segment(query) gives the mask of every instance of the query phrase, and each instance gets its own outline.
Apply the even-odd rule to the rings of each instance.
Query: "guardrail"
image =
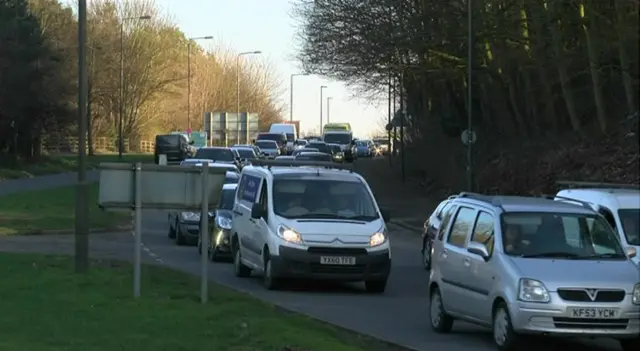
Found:
[[[78,149],[78,137],[67,137],[59,139],[44,140],[41,146],[42,153],[54,154],[63,153],[77,153]],[[133,152],[138,153],[154,153],[155,143],[156,142],[148,140],[138,140],[126,138],[123,141],[124,152],[127,153]],[[92,140],[93,151],[102,153],[107,152],[118,152],[118,139],[111,137],[97,137]]]

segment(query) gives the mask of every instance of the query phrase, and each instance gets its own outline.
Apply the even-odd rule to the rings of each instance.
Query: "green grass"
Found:
[[[75,196],[75,186],[69,186],[51,189],[16,193],[0,197],[0,235],[33,234],[38,234],[48,230],[72,230],[74,226]],[[130,221],[130,215],[125,213],[104,212],[97,207],[99,190],[98,184],[90,184],[89,189],[89,196],[90,228],[99,228],[116,229],[117,226]]]
[[[72,172],[77,170],[77,155],[72,155],[56,156],[52,155],[50,156],[43,156],[35,160],[28,162],[21,160],[0,162],[0,181],[4,179],[9,179],[28,178],[36,176],[67,172]],[[91,156],[87,156],[87,167],[94,168],[102,162],[140,162],[149,163],[153,162],[153,154],[127,154],[123,155],[123,160],[119,159],[117,154],[99,154]]]
[[[73,274],[72,257],[14,254],[0,254],[0,275],[6,288],[0,290],[0,350],[57,351],[123,351],[156,350],[275,351],[294,350],[324,351],[389,350],[395,348],[293,313],[287,312],[243,294],[234,292],[214,284],[210,285],[210,301],[205,306],[199,303],[199,286],[196,278],[166,268],[143,266],[142,297],[136,300],[132,296],[131,266],[125,263],[108,261],[94,262],[88,275]]]

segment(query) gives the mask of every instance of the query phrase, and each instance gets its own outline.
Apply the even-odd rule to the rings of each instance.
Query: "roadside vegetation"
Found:
[[[84,275],[73,274],[73,257],[1,253],[0,258],[0,273],[4,286],[12,288],[0,290],[0,331],[0,350],[50,351],[54,350],[77,351],[177,350],[262,351],[371,351],[394,350],[388,345],[363,338],[300,315],[284,311],[248,296],[211,284],[210,302],[203,306],[199,300],[199,286],[196,278],[169,269],[153,266],[143,266],[142,297],[136,300],[131,296],[132,268],[128,263],[107,261],[94,261],[91,271]]]
[[[10,195],[0,196],[0,235],[30,235],[45,234],[52,231],[58,232],[63,231],[72,232],[74,228],[75,192],[75,186],[70,186],[59,188],[15,193]],[[130,223],[130,215],[126,213],[103,211],[97,207],[99,191],[98,184],[90,184],[89,189],[89,217],[91,229],[117,230]]]
[[[78,167],[77,159],[77,155],[47,155],[45,156],[40,156],[35,159],[28,160],[20,159],[16,159],[9,162],[0,163],[0,181],[8,179],[12,179],[29,178],[37,176],[77,171]],[[96,154],[87,156],[87,169],[94,169],[101,163],[119,162],[132,163],[136,162],[153,163],[153,155],[149,154],[137,154],[124,154],[121,161],[117,154]]]

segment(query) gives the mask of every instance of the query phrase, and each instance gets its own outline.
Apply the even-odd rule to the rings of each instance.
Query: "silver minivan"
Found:
[[[522,197],[496,197],[465,193],[452,200],[435,241],[430,284],[430,317],[432,328],[437,332],[445,333],[451,331],[455,318],[492,328],[494,341],[499,350],[516,350],[522,347],[522,336],[527,334],[575,337],[611,337],[619,340],[625,351],[640,349],[640,272],[630,259],[636,255],[635,248],[623,248],[614,232],[604,219],[588,206],[542,198]]]

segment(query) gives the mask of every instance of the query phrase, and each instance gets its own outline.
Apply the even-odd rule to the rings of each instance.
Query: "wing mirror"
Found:
[[[251,218],[253,219],[257,219],[262,218],[264,214],[261,204],[257,203],[254,203],[251,210]]]
[[[483,258],[483,260],[487,261],[488,260],[490,256],[486,247],[483,245],[479,243],[475,242],[469,242],[467,250],[468,252],[479,256]]]
[[[634,247],[627,247],[625,251],[626,251],[626,254],[630,259],[636,257],[637,255],[637,249]]]

